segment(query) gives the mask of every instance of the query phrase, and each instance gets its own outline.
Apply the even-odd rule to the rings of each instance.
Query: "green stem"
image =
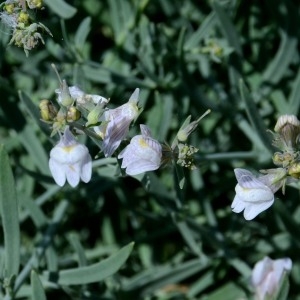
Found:
[[[257,157],[256,153],[253,151],[249,151],[245,152],[232,152],[224,153],[204,154],[197,154],[195,155],[195,159],[197,162],[201,162],[209,160],[210,161],[214,161],[218,160],[219,161],[223,160],[238,159],[253,159]]]

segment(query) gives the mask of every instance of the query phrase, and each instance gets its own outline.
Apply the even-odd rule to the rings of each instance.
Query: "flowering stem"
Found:
[[[216,160],[220,161],[221,160],[240,159],[253,159],[258,155],[253,151],[249,151],[245,152],[232,152],[224,153],[204,154],[196,154],[195,156],[195,160],[199,162],[207,160]]]
[[[68,202],[66,201],[62,201],[57,208],[54,214],[53,221],[49,224],[47,229],[40,244],[30,258],[25,266],[16,279],[14,287],[14,293],[18,293],[17,292],[31,272],[32,268],[34,268],[40,259],[44,254],[46,250],[51,243],[54,235],[55,235],[57,228],[65,214],[66,209],[68,206]]]

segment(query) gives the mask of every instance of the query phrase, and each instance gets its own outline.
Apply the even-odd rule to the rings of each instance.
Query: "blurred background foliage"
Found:
[[[86,260],[88,264],[96,262],[115,252],[118,248],[134,241],[134,249],[127,261],[118,273],[99,282],[85,285],[56,285],[42,280],[48,299],[250,299],[249,279],[253,265],[267,254],[272,258],[290,257],[294,263],[290,280],[290,299],[300,299],[299,221],[300,217],[298,187],[288,187],[285,196],[278,192],[275,205],[252,221],[245,221],[242,215],[232,213],[230,208],[236,183],[233,168],[239,167],[257,170],[272,167],[272,149],[266,129],[273,129],[278,116],[285,113],[298,115],[300,83],[299,58],[299,3],[295,1],[266,0],[240,1],[153,0],[65,1],[45,1],[45,9],[36,13],[36,19],[49,28],[54,37],[44,35],[45,45],[41,45],[26,57],[22,49],[8,45],[11,31],[1,24],[0,33],[0,95],[0,138],[8,152],[15,179],[18,198],[21,236],[21,268],[41,245],[52,223],[51,242],[40,256],[35,271],[40,274],[78,266]],[[67,186],[60,188],[55,185],[48,169],[49,151],[57,139],[51,139],[32,117],[41,99],[55,100],[54,92],[60,85],[50,65],[55,64],[62,78],[66,79],[69,85],[77,85],[88,94],[98,94],[111,99],[110,106],[124,104],[137,86],[141,89],[140,104],[144,109],[130,132],[131,137],[139,131],[137,124],[147,124],[151,129],[154,137],[163,142],[171,143],[178,129],[188,115],[196,119],[209,108],[213,111],[202,120],[197,131],[192,134],[189,143],[200,149],[197,156],[199,169],[192,171],[185,170],[186,184],[181,191],[171,166],[140,178],[122,177],[115,159],[95,159],[92,182],[81,185],[75,190]],[[29,278],[19,290],[18,297],[30,297]],[[87,144],[94,158],[100,149],[88,139]],[[29,106],[29,97],[36,106]]]

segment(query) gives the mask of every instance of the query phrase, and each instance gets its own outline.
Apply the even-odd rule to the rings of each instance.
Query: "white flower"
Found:
[[[121,106],[114,109],[110,109],[104,112],[100,119],[102,123],[100,126],[94,127],[95,132],[100,135],[103,139],[103,145],[102,149],[106,157],[111,156],[114,152],[119,146],[121,142],[126,136],[128,133],[131,122],[136,119],[139,113],[139,109],[137,105],[139,93],[138,87],[133,93],[127,103]]]
[[[49,167],[53,177],[55,181],[59,186],[64,186],[66,179],[69,184],[73,187],[77,186],[81,178],[82,182],[89,182],[91,178],[92,168],[92,160],[87,147],[85,145],[78,143],[70,131],[68,126],[67,126],[63,135],[60,139],[59,143],[51,150],[50,154]]]
[[[126,168],[126,173],[129,175],[136,175],[148,171],[156,170],[160,167],[162,154],[162,147],[160,143],[151,137],[150,131],[148,127],[144,125],[140,125],[142,135],[134,136],[131,140],[129,145],[119,154],[118,158],[123,159],[122,163],[121,168]]]
[[[266,256],[264,259],[256,263],[252,272],[252,279],[251,277],[252,284],[255,289],[256,295],[258,300],[263,300],[268,298],[265,297],[274,297],[277,292],[283,278],[285,272],[290,271],[292,267],[292,263],[291,259],[287,258],[273,260]]]
[[[272,190],[272,186],[267,184],[266,180],[263,178],[269,176],[268,175],[257,178],[248,170],[238,168],[234,170],[238,183],[235,187],[236,195],[231,206],[233,212],[238,213],[244,210],[244,216],[246,220],[251,220],[257,216],[260,213],[268,208],[273,204],[274,200],[274,190]]]

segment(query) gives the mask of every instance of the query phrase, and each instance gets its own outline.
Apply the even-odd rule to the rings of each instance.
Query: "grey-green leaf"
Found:
[[[118,251],[116,254],[114,254],[98,263],[89,266],[59,271],[57,275],[57,283],[61,285],[79,285],[91,283],[100,281],[116,273],[125,262],[129,256],[133,248],[134,243],[132,242]],[[48,276],[50,276],[49,272],[45,272],[46,278],[53,281],[54,280]]]
[[[49,7],[52,10],[59,16],[62,18],[67,19],[72,17],[76,14],[77,10],[76,8],[70,5],[64,1],[62,0],[45,0],[45,2]]]
[[[8,155],[3,145],[0,145],[0,208],[2,223],[4,234],[4,241],[5,251],[4,249],[5,259],[4,266],[5,268],[4,273],[6,277],[18,274],[20,258],[20,234],[18,214],[18,205],[15,187],[15,184],[12,172]]]
[[[75,47],[80,50],[83,46],[86,41],[86,39],[91,29],[91,19],[90,17],[86,17],[80,24],[76,32],[74,40],[75,44]]]
[[[31,278],[32,296],[32,300],[45,300],[47,299],[41,282],[38,275],[37,274],[33,269],[31,272]]]

